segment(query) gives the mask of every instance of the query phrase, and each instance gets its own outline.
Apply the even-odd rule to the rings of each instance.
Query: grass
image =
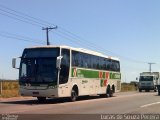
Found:
[[[126,92],[133,91],[137,91],[137,86],[136,88],[135,84],[127,83],[122,83],[121,86],[121,92]]]
[[[20,96],[19,93],[19,91],[15,89],[16,90],[3,90],[1,97],[4,98],[16,97]]]
[[[2,94],[0,93],[1,94],[0,97],[5,98],[16,97],[20,96],[19,93],[19,88],[18,81],[10,81],[4,80],[6,81],[2,81],[3,87],[2,86],[3,91],[2,89]],[[123,92],[136,91],[136,88],[134,84],[128,83],[122,83],[121,86],[121,92]]]
[[[2,95],[0,97],[7,98],[13,97],[17,97],[20,96],[19,93],[19,88],[18,81],[12,81],[4,80],[6,81],[2,81],[0,84],[2,83],[2,93],[0,93]]]

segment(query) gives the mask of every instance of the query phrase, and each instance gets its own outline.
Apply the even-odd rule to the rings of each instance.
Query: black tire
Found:
[[[106,96],[109,97],[113,97],[113,91],[110,86],[109,84],[106,91]]]
[[[46,102],[46,97],[37,97],[39,103],[43,103]]]
[[[160,89],[158,92],[158,95],[160,95]]]
[[[156,88],[155,90],[154,88],[154,92],[157,92]]]
[[[139,88],[139,92],[142,92],[141,88],[140,90]]]
[[[112,90],[114,94],[115,92],[115,85],[112,85]]]
[[[75,89],[72,89],[71,94],[71,101],[73,102],[77,100],[78,96],[78,94]]]
[[[113,92],[114,94],[113,90],[110,90],[109,95],[109,97],[113,97]]]

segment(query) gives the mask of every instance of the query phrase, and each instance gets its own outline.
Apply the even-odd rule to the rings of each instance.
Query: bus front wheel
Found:
[[[77,100],[78,96],[78,87],[73,87],[72,91],[71,92],[71,101],[73,102]]]

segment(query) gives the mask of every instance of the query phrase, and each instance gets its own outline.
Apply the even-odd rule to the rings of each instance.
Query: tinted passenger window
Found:
[[[67,49],[62,49],[61,55],[63,56],[61,63],[61,67],[59,81],[60,84],[63,84],[68,82],[69,74],[70,60],[70,51]]]
[[[86,68],[92,69],[105,70],[114,71],[118,71],[119,73],[120,69],[120,66],[119,61],[114,60],[101,57],[93,55],[88,54],[75,51],[72,51],[72,66]]]

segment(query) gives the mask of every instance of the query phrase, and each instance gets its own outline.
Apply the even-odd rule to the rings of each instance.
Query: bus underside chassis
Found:
[[[37,97],[39,103],[43,103],[46,102],[46,97]]]

